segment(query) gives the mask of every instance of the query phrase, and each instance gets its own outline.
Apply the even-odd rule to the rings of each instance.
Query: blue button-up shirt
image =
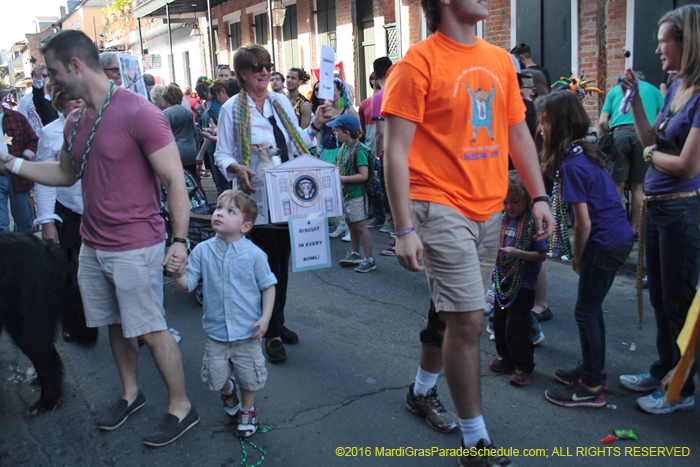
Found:
[[[203,327],[208,336],[218,341],[227,342],[249,339],[253,333],[250,328],[262,316],[261,301],[261,292],[278,282],[270,269],[266,254],[258,247],[245,237],[228,245],[217,236],[197,245],[189,256],[187,270],[188,291],[193,291],[201,278],[203,282],[204,311]]]

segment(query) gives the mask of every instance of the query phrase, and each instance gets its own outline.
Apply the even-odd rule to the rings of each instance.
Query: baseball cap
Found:
[[[329,127],[340,127],[346,130],[353,132],[359,131],[360,126],[360,122],[354,115],[348,114],[343,114],[338,117],[334,120],[326,124]]]

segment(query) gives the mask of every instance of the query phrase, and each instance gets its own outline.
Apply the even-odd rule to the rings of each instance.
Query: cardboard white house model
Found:
[[[342,195],[339,170],[338,166],[320,160],[310,155],[302,155],[265,172],[265,181],[264,186],[253,186],[257,190],[253,195],[258,205],[260,213],[254,224],[280,223],[287,222],[289,217],[325,213],[328,217],[343,216]]]

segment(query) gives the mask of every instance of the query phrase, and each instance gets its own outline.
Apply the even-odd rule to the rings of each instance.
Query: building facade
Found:
[[[387,55],[395,61],[400,59],[410,46],[427,37],[428,32],[419,0],[286,0],[272,2],[268,0],[210,0],[211,10],[200,9],[189,16],[196,16],[203,31],[200,63],[203,74],[210,75],[217,64],[226,63],[232,66],[232,57],[237,48],[254,43],[261,44],[270,51],[279,71],[284,72],[295,65],[309,69],[318,68],[321,45],[328,45],[335,49],[337,62],[341,62],[345,78],[356,90],[356,105],[370,94],[368,79],[374,58]],[[594,85],[606,90],[612,88],[628,66],[644,71],[647,81],[658,86],[662,78],[661,64],[655,54],[658,19],[667,11],[693,2],[689,0],[493,0],[489,3],[490,17],[477,26],[477,35],[507,50],[522,42],[531,46],[534,61],[548,69],[553,80],[583,73],[585,78],[594,80]],[[171,14],[187,7],[184,0],[150,0],[138,2],[143,14],[164,17],[164,5],[169,5]],[[585,105],[593,120],[597,121],[605,96],[586,98]],[[283,22],[268,13],[269,6],[273,10],[285,9]],[[174,51],[173,62],[183,61]],[[625,51],[630,51],[631,57],[625,60]]]

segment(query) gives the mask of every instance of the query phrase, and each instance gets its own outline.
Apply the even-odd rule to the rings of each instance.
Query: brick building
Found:
[[[212,21],[215,33],[214,46],[218,63],[232,64],[233,53],[238,47],[258,43],[268,48],[271,52],[279,70],[283,72],[291,67],[300,66],[306,69],[317,68],[322,44],[336,49],[336,62],[341,62],[346,79],[358,90],[358,99],[367,96],[367,78],[371,71],[371,64],[376,57],[390,54],[396,61],[400,58],[397,45],[398,36],[395,21],[395,0],[285,0],[281,2],[285,10],[284,21],[281,26],[273,26],[270,32],[266,1],[252,0],[230,0],[212,8]],[[417,34],[414,42],[420,39]]]
[[[284,9],[285,15],[281,25],[269,27],[268,0],[211,0],[212,40],[205,43],[204,52],[212,55],[207,64],[208,69],[218,63],[232,63],[233,52],[239,47],[253,43],[262,44],[270,50],[280,72],[297,65],[308,69],[317,67],[321,44],[335,47],[337,61],[342,62],[346,80],[356,88],[356,105],[369,94],[367,80],[375,57],[387,55],[396,61],[404,55],[408,48],[428,35],[419,0],[288,0],[270,2],[274,11]],[[523,42],[531,46],[534,61],[548,69],[553,81],[562,76],[584,72],[586,78],[594,79],[594,85],[607,90],[614,86],[626,67],[625,50],[629,50],[632,56],[627,63],[645,72],[648,81],[657,86],[662,76],[660,62],[655,55],[657,22],[665,11],[693,2],[689,0],[493,0],[489,2],[490,18],[477,26],[477,34],[492,43],[508,50]],[[595,122],[604,97],[586,98],[586,107]],[[151,0],[144,3],[157,3],[162,13],[162,4],[171,4],[171,11],[176,11],[179,3],[195,5],[188,0]]]

